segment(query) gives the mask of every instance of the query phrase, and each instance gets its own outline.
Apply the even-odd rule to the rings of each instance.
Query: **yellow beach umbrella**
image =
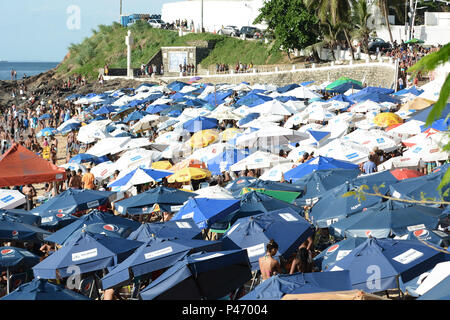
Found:
[[[418,97],[413,100],[410,101],[403,105],[400,109],[401,111],[416,110],[421,110],[428,107],[436,102],[431,100],[430,100]]]
[[[403,121],[401,117],[394,113],[386,112],[385,112],[378,114],[373,120],[373,121],[377,126],[382,127],[388,127],[397,124],[402,123]]]
[[[204,169],[207,169],[207,165],[202,161],[195,159],[185,159],[176,164],[170,169],[174,171],[174,172],[178,171],[187,167],[192,167]]]
[[[204,130],[196,132],[191,138],[189,141],[190,146],[193,148],[202,148],[208,146],[208,145],[217,141],[219,137],[218,133],[216,131],[208,129],[209,130]]]
[[[168,161],[157,161],[152,163],[151,166],[152,169],[161,170],[170,170],[172,168],[172,164]]]
[[[242,132],[242,130],[240,130],[237,128],[229,128],[227,129],[221,133],[221,140],[223,141],[227,141],[234,138],[237,134]]]
[[[191,167],[187,167],[185,168],[180,170],[168,177],[168,181],[169,183],[180,182],[182,183],[191,181],[192,180],[199,180],[204,178],[211,177],[211,173],[209,170],[198,168]]]

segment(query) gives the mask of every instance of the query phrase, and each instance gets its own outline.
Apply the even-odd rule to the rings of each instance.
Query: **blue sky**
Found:
[[[21,0],[17,1],[5,0],[0,0],[0,10],[1,14],[0,25],[0,60],[6,60],[11,62],[22,61],[39,61],[58,62],[62,60],[67,53],[67,49],[71,43],[80,43],[85,37],[89,37],[99,24],[109,25],[114,21],[119,22],[120,0]],[[123,14],[141,13],[160,14],[163,3],[180,1],[178,0],[123,0]],[[79,10],[79,28],[69,28],[68,23],[73,26],[76,20],[70,19],[76,15],[76,11],[67,10],[72,6],[77,6]]]

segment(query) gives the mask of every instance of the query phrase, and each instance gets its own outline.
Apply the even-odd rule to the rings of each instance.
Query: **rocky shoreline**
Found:
[[[0,80],[0,107],[2,114],[6,109],[14,104],[20,109],[30,104],[32,98],[34,97],[34,102],[30,105],[37,105],[41,99],[54,101],[61,100],[72,94],[78,94],[85,95],[91,93],[101,93],[105,91],[139,86],[143,82],[127,79],[117,79],[106,81],[102,84],[97,81],[91,81],[84,85],[74,85],[69,89],[63,87],[64,80],[70,77],[73,84],[73,76],[64,77],[56,73],[56,68],[37,75],[14,81],[6,80]],[[26,92],[21,97],[18,93],[22,86],[26,86]],[[15,89],[17,93],[14,98],[12,93]]]

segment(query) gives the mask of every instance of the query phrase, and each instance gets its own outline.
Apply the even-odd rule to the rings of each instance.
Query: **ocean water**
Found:
[[[17,70],[17,80],[23,79],[24,73],[28,76],[32,76],[49,70],[55,67],[60,63],[57,62],[8,62],[0,61],[0,80],[11,80],[11,69]]]

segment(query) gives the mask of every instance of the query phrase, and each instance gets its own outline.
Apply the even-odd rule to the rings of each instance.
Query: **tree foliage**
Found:
[[[430,54],[424,57],[418,61],[415,65],[408,69],[408,72],[412,72],[415,74],[419,72],[427,72],[433,70],[439,66],[444,64],[450,61],[450,41],[438,51]],[[447,104],[450,94],[450,74],[448,74],[442,87],[440,93],[438,100],[434,105],[427,119],[426,125],[429,126],[435,120],[440,118]],[[450,182],[450,172],[448,169],[443,178],[439,187],[441,189]],[[450,142],[443,149],[450,152]],[[445,115],[449,117],[450,115]]]
[[[272,32],[275,38],[275,42],[273,47],[275,51],[281,47],[287,52],[291,49],[303,49],[317,42],[319,25],[319,21],[312,11],[306,8],[302,0],[271,0],[266,2],[264,6],[260,9],[260,13],[254,22],[256,24],[264,22],[268,24],[268,29]]]

